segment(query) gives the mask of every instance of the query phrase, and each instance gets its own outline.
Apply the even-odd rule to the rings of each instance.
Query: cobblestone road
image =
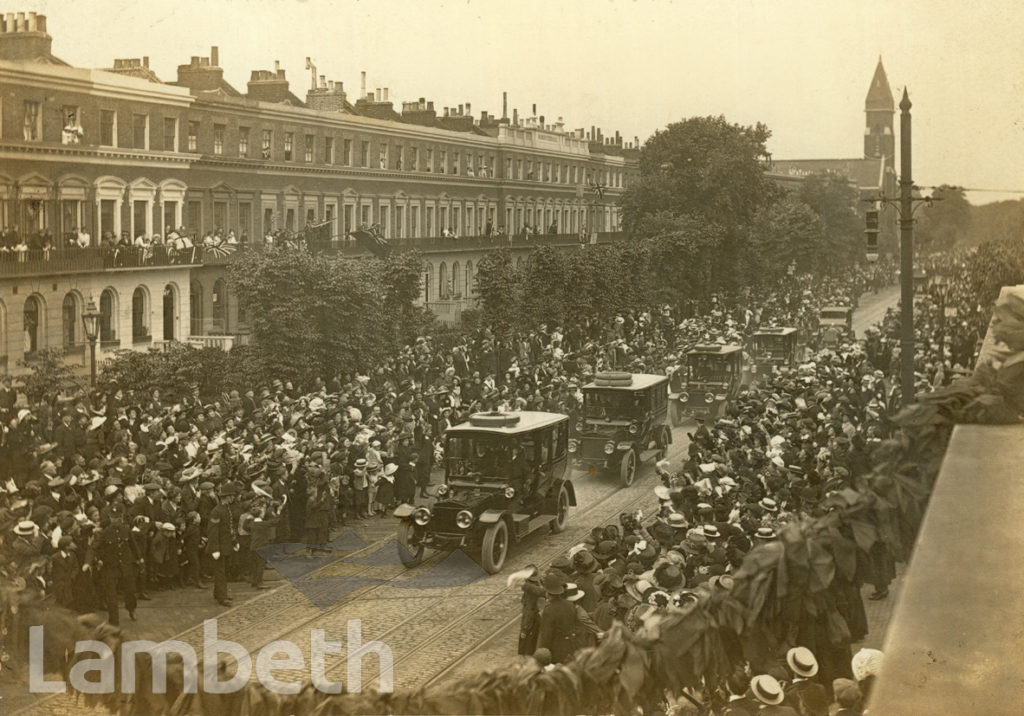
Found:
[[[254,653],[273,640],[286,639],[298,645],[308,665],[310,630],[323,629],[328,640],[345,642],[349,623],[359,619],[363,643],[379,639],[391,649],[394,659],[394,685],[397,690],[445,680],[466,672],[490,667],[515,657],[521,591],[506,587],[506,574],[532,563],[541,567],[586,537],[593,525],[615,522],[620,512],[638,509],[650,510],[657,505],[651,489],[657,484],[649,458],[632,488],[619,490],[615,476],[590,477],[576,470],[572,474],[579,506],[571,511],[569,528],[559,535],[539,530],[511,549],[503,573],[454,586],[424,581],[447,555],[432,553],[419,567],[409,570],[388,557],[394,550],[390,531],[395,525],[390,518],[361,526],[362,537],[371,537],[368,547],[310,572],[310,578],[324,583],[319,591],[302,582],[301,589],[288,581],[218,615],[218,637],[240,643]],[[853,325],[858,334],[880,319],[897,298],[896,288],[863,297]],[[880,646],[900,584],[898,579],[888,600],[867,603],[871,633],[864,645]],[[85,715],[69,696],[59,695],[39,701],[20,713]],[[327,675],[331,679],[348,683],[346,653],[327,657]],[[668,456],[675,462],[687,452],[689,424],[674,430],[674,442]],[[366,578],[366,585],[334,598],[335,578],[346,575]],[[377,686],[379,665],[375,656],[363,661],[363,687]],[[204,632],[199,624],[175,637],[200,649]],[[308,671],[274,672],[282,680],[308,678]]]

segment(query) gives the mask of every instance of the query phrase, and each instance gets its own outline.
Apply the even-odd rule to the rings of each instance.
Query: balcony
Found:
[[[167,247],[161,246],[148,249],[134,248],[98,247],[20,251],[0,250],[0,277],[20,277],[77,273],[86,273],[108,270],[200,265],[203,260],[203,249],[194,248],[177,251]]]
[[[434,236],[430,237],[408,237],[387,239],[387,242],[393,251],[418,250],[425,253],[467,250],[484,250],[496,248],[523,249],[538,248],[544,246],[576,246],[581,244],[579,234],[544,234],[527,238],[522,236],[478,236],[454,238]],[[369,252],[352,239],[334,239],[324,242],[309,242],[310,250],[347,255],[362,255]],[[596,234],[596,243],[601,244],[624,240],[627,238],[624,232],[604,232]]]

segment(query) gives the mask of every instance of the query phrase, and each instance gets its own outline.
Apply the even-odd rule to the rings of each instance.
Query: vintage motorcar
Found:
[[[621,486],[631,486],[635,480],[642,452],[655,449],[655,461],[662,458],[672,440],[671,428],[667,423],[668,391],[668,375],[634,374],[623,372],[598,372],[593,381],[583,386],[583,411],[575,429],[574,437],[569,444],[569,450],[577,464],[593,475],[603,470],[617,470]]]
[[[402,503],[393,513],[401,521],[398,530],[400,553],[406,566],[413,567],[421,563],[426,549],[449,550],[460,548],[479,555],[480,565],[491,574],[501,571],[511,544],[543,526],[560,533],[567,525],[569,508],[576,505],[574,486],[564,476],[567,464],[569,417],[562,414],[531,411],[476,413],[467,421],[451,427],[445,433],[445,482],[436,488],[434,503],[428,507]]]
[[[819,311],[818,320],[818,336],[820,342],[836,342],[853,335],[853,318],[854,310],[852,306],[844,305],[831,305],[822,307]],[[836,338],[825,338],[828,332],[832,333]]]
[[[675,424],[681,423],[684,417],[707,418],[719,418],[724,415],[729,403],[739,394],[743,379],[743,351],[741,346],[730,344],[698,344],[687,352],[685,365],[679,392],[672,395],[673,412],[672,417]]]
[[[751,357],[750,372],[754,375],[755,379],[766,374],[770,375],[778,371],[780,367],[795,367],[799,360],[799,349],[798,330],[793,327],[766,327],[754,332],[749,342],[750,346],[748,353]]]

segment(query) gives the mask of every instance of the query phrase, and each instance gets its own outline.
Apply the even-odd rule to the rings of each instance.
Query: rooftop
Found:
[[[515,411],[504,415],[519,417],[518,422],[514,425],[484,425],[474,424],[469,421],[458,424],[448,429],[447,434],[487,432],[496,434],[513,435],[520,434],[568,420],[568,416],[562,414],[536,411]]]
[[[613,386],[599,385],[595,383],[589,383],[583,386],[584,390],[592,389],[597,390],[620,390],[627,391],[642,390],[655,385],[668,381],[668,376],[656,374],[633,374],[631,384],[627,386]]]

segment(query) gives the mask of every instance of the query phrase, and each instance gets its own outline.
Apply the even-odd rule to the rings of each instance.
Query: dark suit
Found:
[[[214,598],[221,602],[228,597],[227,588],[226,560],[233,552],[235,541],[235,525],[230,507],[222,503],[216,505],[210,513],[207,538],[206,554],[212,557],[213,553],[219,552],[219,558],[212,560],[212,568],[214,579]]]
[[[553,663],[563,663],[571,659],[575,648],[574,637],[576,622],[576,611],[574,603],[567,601],[559,596],[550,599],[548,604],[541,613],[537,647],[550,649]]]
[[[108,621],[115,626],[119,624],[118,587],[123,590],[126,608],[130,613],[136,610],[136,576],[135,567],[139,557],[129,528],[123,524],[111,524],[101,529],[94,545],[98,560],[102,563],[99,569],[99,574],[102,597],[108,611]]]

